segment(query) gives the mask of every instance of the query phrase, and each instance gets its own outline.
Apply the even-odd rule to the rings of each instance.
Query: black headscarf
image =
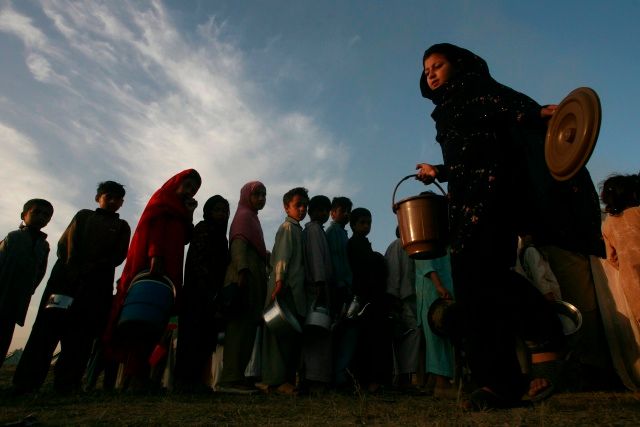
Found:
[[[210,214],[216,204],[221,202],[225,204],[229,209],[229,202],[225,198],[220,195],[214,195],[208,199],[205,203],[203,207],[203,217],[205,221],[210,219]]]
[[[468,50],[449,43],[440,43],[430,46],[424,53],[422,61],[423,66],[426,59],[431,55],[437,53],[445,56],[452,66],[452,74],[449,80],[441,86],[433,90],[428,85],[426,75],[422,72],[420,78],[420,88],[422,96],[432,100],[436,105],[440,104],[446,94],[472,82],[477,82],[489,84],[497,84],[490,75],[488,66],[485,60]]]

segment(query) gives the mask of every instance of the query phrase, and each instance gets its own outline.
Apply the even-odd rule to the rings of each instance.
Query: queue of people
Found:
[[[627,309],[630,333],[622,326],[618,334],[638,353],[640,258],[638,247],[640,193],[639,176],[613,176],[603,183],[601,194],[607,216],[601,231],[600,200],[586,168],[567,181],[556,182],[545,169],[542,138],[555,106],[544,106],[492,79],[486,61],[466,49],[445,43],[432,46],[424,52],[420,84],[421,94],[434,103],[433,116],[444,164],[419,163],[417,178],[427,184],[435,180],[448,183],[450,245],[447,256],[433,260],[413,260],[403,251],[401,238],[391,243],[384,256],[373,249],[367,237],[372,227],[372,213],[343,197],[309,196],[307,188],[295,187],[281,197],[285,219],[278,229],[272,251],[267,250],[258,213],[265,207],[267,190],[259,180],[245,183],[227,236],[230,207],[224,196],[215,195],[204,203],[203,218],[194,228],[195,196],[203,180],[194,168],[177,173],[152,195],[133,233],[117,212],[124,202],[125,187],[110,180],[99,184],[96,195],[97,209],[78,211],[58,242],[57,260],[46,286],[33,329],[12,381],[17,394],[36,391],[43,385],[57,344],[62,346],[54,372],[54,388],[61,392],[81,391],[88,366],[104,372],[104,389],[149,390],[160,388],[162,371],[176,369],[168,387],[184,392],[256,393],[261,391],[291,395],[357,387],[373,394],[392,386],[412,390],[422,370],[433,378],[436,397],[452,397],[463,365],[470,371],[473,388],[463,401],[468,409],[515,407],[525,400],[538,401],[561,389],[614,384],[621,362],[628,370],[623,382],[629,388],[640,386],[637,357],[618,362],[603,309],[602,289],[609,287]],[[8,234],[0,246],[0,349],[4,360],[16,324],[23,325],[30,297],[44,276],[49,249],[43,229],[54,214],[48,201],[34,198],[23,205],[21,229]],[[174,317],[163,336],[139,334],[133,339],[122,339],[119,321],[130,287],[141,272],[169,278],[175,290]],[[560,298],[578,307],[584,320],[580,332],[568,342],[551,302]],[[276,303],[289,312],[299,331],[285,334],[266,325],[262,314]],[[446,334],[433,329],[430,309],[434,302],[452,301]],[[603,258],[616,277],[603,287],[593,269],[595,257]],[[331,319],[329,328],[307,324],[313,313]],[[582,384],[564,384],[570,366],[579,370]],[[222,350],[221,362],[212,384],[212,354]],[[524,366],[516,350],[518,342],[525,342],[529,366]],[[125,267],[113,295],[114,269],[125,260]],[[177,335],[175,364],[167,361]],[[98,372],[89,372],[92,387]],[[189,244],[183,271],[184,249]]]

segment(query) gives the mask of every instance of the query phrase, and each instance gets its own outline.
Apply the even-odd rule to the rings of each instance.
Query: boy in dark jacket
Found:
[[[49,245],[46,239],[47,235],[40,230],[49,223],[53,213],[53,208],[50,202],[42,199],[31,199],[25,203],[21,215],[22,223],[18,229],[9,233],[0,243],[0,367],[2,366],[11,343],[16,323],[23,327],[31,297],[44,276],[46,270],[49,251]]]
[[[123,204],[125,191],[122,185],[112,181],[99,183],[95,199],[99,206],[95,211],[83,209],[76,214],[58,242],[57,259],[49,278],[35,323],[13,379],[16,392],[27,392],[37,390],[45,380],[54,350],[61,341],[61,352],[56,364],[54,386],[59,391],[69,391],[80,388],[82,377],[90,355],[93,342],[103,332],[111,307],[115,269],[126,257],[130,235],[130,228],[127,222],[119,218],[117,212]]]

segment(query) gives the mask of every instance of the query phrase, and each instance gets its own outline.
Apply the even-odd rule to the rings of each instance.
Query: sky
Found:
[[[448,1],[303,0],[119,1],[0,0],[0,182],[0,236],[18,228],[23,202],[36,196],[52,201],[56,212],[46,229],[52,249],[48,268],[55,262],[55,244],[77,210],[95,207],[95,189],[99,181],[114,180],[123,183],[128,191],[120,215],[134,227],[150,195],[175,173],[187,168],[197,168],[204,180],[197,197],[201,205],[211,196],[218,193],[229,199],[233,216],[242,184],[258,179],[267,186],[267,205],[260,215],[268,248],[272,246],[277,228],[284,218],[281,197],[290,187],[305,186],[311,195],[347,196],[373,213],[372,248],[383,253],[394,237],[396,220],[391,208],[393,188],[421,162],[439,163],[442,159],[430,113],[434,105],[421,97],[418,84],[423,51],[434,43],[449,42],[462,46],[485,58],[495,79],[545,104],[559,103],[573,89],[587,85],[597,91],[603,108],[599,141],[587,166],[596,185],[611,173],[637,173],[640,168],[637,124],[640,120],[639,0],[592,1],[541,0],[534,2],[452,0]],[[16,328],[12,348],[24,346],[47,277],[33,296],[25,328]],[[420,193],[425,186],[410,179],[401,184],[396,200]]]

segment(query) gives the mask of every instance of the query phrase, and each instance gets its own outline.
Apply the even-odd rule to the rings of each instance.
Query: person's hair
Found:
[[[123,185],[113,181],[105,181],[99,183],[97,187],[96,197],[99,197],[104,194],[111,194],[115,196],[120,198],[124,198],[126,192]]]
[[[331,204],[330,210],[334,210],[341,207],[342,208],[347,211],[351,210],[352,206],[353,206],[352,202],[349,198],[345,197],[334,197],[331,203]]]
[[[304,198],[309,199],[308,195],[308,191],[306,188],[302,187],[297,187],[290,190],[284,194],[283,198],[283,202],[284,206],[288,206],[292,199],[297,195]]]
[[[626,175],[616,174],[608,177],[601,185],[601,199],[605,206],[604,211],[609,214],[614,215],[619,214],[627,208],[640,205],[640,201],[638,197],[638,175]]]
[[[52,204],[48,201],[44,199],[41,199],[37,198],[35,199],[31,199],[29,200],[24,204],[21,216],[27,213],[32,207],[37,206],[46,207],[50,209],[52,213],[54,209]]]
[[[359,219],[363,217],[372,217],[371,213],[368,209],[360,207],[355,209],[351,212],[350,218],[350,222],[349,223],[351,228],[353,228]]]
[[[309,200],[308,209],[309,214],[314,213],[317,209],[322,209],[331,210],[331,203],[330,199],[326,196],[322,195],[316,195]]]
[[[224,203],[228,209],[229,207],[229,202],[225,198],[220,195],[214,195],[208,199],[205,203],[203,207],[203,215],[204,219],[208,219],[212,210],[214,209],[215,205],[219,203]]]

